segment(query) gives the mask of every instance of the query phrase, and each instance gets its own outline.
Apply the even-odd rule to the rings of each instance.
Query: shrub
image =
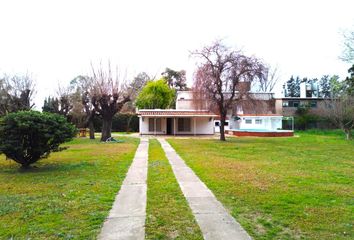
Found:
[[[0,119],[0,152],[6,155],[6,157],[13,160],[22,165],[23,168],[27,168],[40,159],[47,157],[51,152],[64,150],[59,145],[70,140],[76,135],[76,128],[71,124],[62,116],[50,113],[42,113],[35,111],[19,111],[21,112],[11,113]]]

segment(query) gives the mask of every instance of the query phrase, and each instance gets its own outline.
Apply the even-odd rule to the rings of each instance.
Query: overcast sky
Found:
[[[236,0],[218,0],[212,1],[204,0],[174,1],[162,0],[92,1],[88,0],[52,1],[32,1],[0,0],[0,73],[31,73],[37,82],[37,92],[35,100],[38,110],[42,106],[44,97],[55,92],[59,82],[63,86],[79,74],[88,74],[91,63],[109,59],[131,77],[144,70],[151,75],[159,75],[166,66],[176,70],[187,69],[188,81],[192,83],[192,75],[195,68],[195,59],[190,57],[189,51],[201,48],[217,39],[224,39],[226,44],[243,49],[245,53],[259,57],[273,66],[277,65],[281,73],[281,77],[285,82],[292,74],[304,77],[319,77],[325,74],[337,74],[345,78],[349,65],[337,59],[342,50],[343,39],[341,31],[354,28],[354,0],[314,1]]]

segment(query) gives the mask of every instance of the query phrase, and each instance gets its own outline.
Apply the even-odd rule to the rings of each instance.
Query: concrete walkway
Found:
[[[175,151],[165,140],[166,139],[158,138],[172,167],[174,173],[182,191],[199,225],[205,240],[219,240],[223,239],[228,240],[234,240],[252,239],[248,234],[240,225],[227,211],[208,188],[195,174],[185,163]]]
[[[148,157],[148,138],[141,138],[141,141],[136,152],[134,159],[128,171],[127,175],[115,200],[109,215],[104,224],[98,239],[103,240],[118,240],[122,239],[127,240],[131,239],[138,240],[143,240],[145,237],[145,233],[146,203],[146,196],[147,186],[146,181],[147,177]]]

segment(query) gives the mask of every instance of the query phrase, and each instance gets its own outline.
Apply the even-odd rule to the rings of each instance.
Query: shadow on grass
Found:
[[[43,173],[49,172],[53,172],[58,171],[56,172],[65,171],[70,171],[78,169],[82,169],[91,168],[96,166],[96,162],[79,162],[77,163],[53,163],[41,164],[37,165],[35,164],[31,166],[31,167],[27,169],[21,168],[21,165],[18,164],[10,166],[8,168],[1,170],[1,172],[9,174],[18,174],[18,173],[22,174]],[[8,160],[11,161],[13,160]]]

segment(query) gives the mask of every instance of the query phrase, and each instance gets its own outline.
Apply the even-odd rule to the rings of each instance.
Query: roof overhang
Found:
[[[137,115],[144,117],[215,117],[219,116],[207,110],[185,110],[165,109],[152,109],[146,110],[148,109],[144,109],[138,111]]]

